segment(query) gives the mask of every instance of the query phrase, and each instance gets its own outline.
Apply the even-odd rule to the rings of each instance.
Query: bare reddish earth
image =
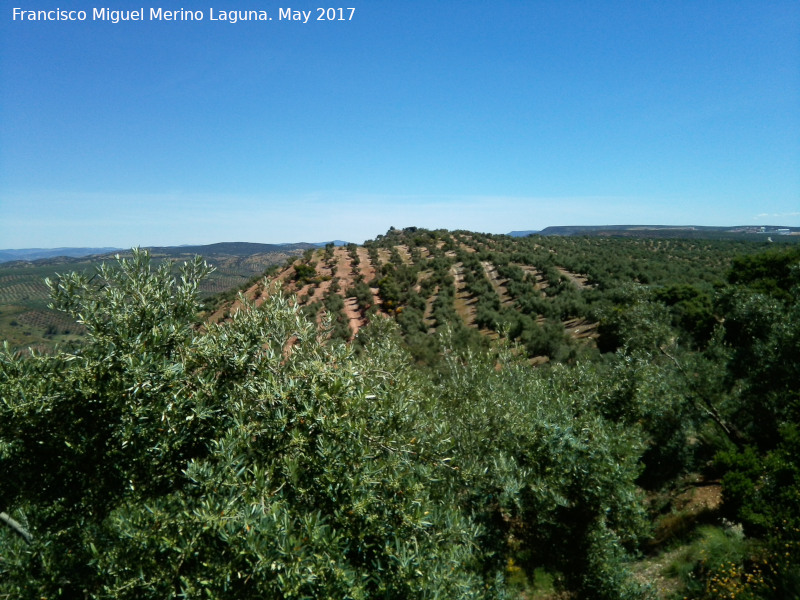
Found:
[[[500,298],[501,305],[507,306],[513,303],[513,301],[506,291],[505,284],[509,280],[500,278],[495,265],[493,263],[486,261],[482,261],[482,265],[485,273],[493,288]]]
[[[360,262],[358,268],[366,284],[374,280],[376,276],[376,269],[370,260],[368,251],[362,247],[357,248],[357,253]],[[378,288],[370,288],[373,295],[373,305],[380,307],[381,305]]]
[[[357,250],[357,255],[359,258],[359,270],[364,279],[364,281],[368,283],[374,279],[376,275],[376,270],[371,261],[367,249],[360,246]]]
[[[566,269],[560,267],[556,267],[557,270],[568,279],[575,285],[580,289],[584,289],[589,287],[587,277],[583,275],[579,275],[566,270]]]
[[[465,289],[463,273],[463,266],[460,262],[453,265],[450,270],[454,280],[455,291],[454,304],[455,310],[468,326],[474,326],[475,318],[475,309],[474,305],[476,300],[471,298]]]
[[[421,291],[421,283],[432,275],[432,271],[428,270],[423,271],[419,271],[417,277],[416,282],[413,288],[415,292],[420,293]]]
[[[526,273],[532,275],[535,279],[535,289],[542,290],[548,287],[548,283],[540,272],[533,267],[517,263],[511,263],[513,264],[521,269]]]
[[[339,284],[341,290],[343,294],[352,286],[355,284],[356,276],[352,266],[352,259],[347,251],[344,247],[340,247],[334,250],[334,256],[337,261],[337,275],[340,279]],[[357,334],[360,328],[363,327],[366,321],[360,311],[356,297],[348,297],[344,299],[344,311],[349,321],[349,325],[353,336]]]
[[[383,248],[379,248],[378,250],[378,254],[379,260],[382,264],[389,262],[390,258],[390,251],[387,249]]]
[[[468,253],[475,253],[477,250],[473,247],[466,244],[465,245],[463,242],[459,244],[461,248]]]
[[[432,333],[436,330],[432,327],[434,326],[433,311],[433,305],[438,295],[439,289],[438,284],[434,289],[431,297],[427,299],[423,319],[424,324],[428,327],[428,333]]]
[[[344,300],[344,311],[349,321],[349,325],[352,332],[351,339],[357,334],[361,327],[365,326],[367,322],[366,318],[362,314],[358,305],[358,300],[354,297],[349,297]]]
[[[598,337],[598,323],[594,323],[582,318],[575,318],[564,322],[564,326],[567,333],[572,337],[576,339],[586,339],[590,338],[594,339]]]
[[[410,251],[406,245],[399,245],[395,247],[397,249],[398,253],[403,261],[404,264],[409,265],[413,262],[411,258]]]

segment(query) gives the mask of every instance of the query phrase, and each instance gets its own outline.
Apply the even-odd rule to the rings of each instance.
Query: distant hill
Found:
[[[316,248],[317,244],[307,243],[268,244],[240,242],[224,242],[215,244],[201,245],[176,246],[162,247],[146,247],[154,255],[169,256],[200,255],[206,258],[212,258],[216,256],[244,256],[311,249]]]
[[[119,248],[109,247],[100,247],[96,248],[90,247],[61,247],[47,249],[39,248],[17,249],[4,249],[0,250],[0,263],[15,261],[31,261],[41,259],[46,259],[60,257],[65,257],[78,258],[92,255],[105,254],[119,250]]]
[[[130,250],[110,248],[59,248],[49,250],[7,251],[6,258],[0,265],[0,340],[8,341],[12,348],[33,346],[38,348],[75,341],[80,337],[82,330],[69,318],[48,308],[50,294],[44,278],[53,278],[59,273],[74,271],[92,273],[103,262],[114,262],[114,255],[130,256]],[[319,247],[310,243],[287,244],[263,244],[233,242],[215,244],[149,248],[154,264],[169,262],[179,263],[199,254],[214,267],[214,271],[200,285],[199,291],[202,298],[232,290],[261,278],[268,269],[297,259]]]
[[[692,226],[656,225],[610,225],[576,226],[550,226],[540,230],[530,230],[512,231],[507,234],[512,237],[527,237],[531,235],[554,236],[586,236],[621,237],[672,238],[739,238],[743,236],[753,236],[800,235],[800,227],[792,227],[771,225],[767,226]]]
[[[460,334],[481,342],[498,338],[509,327],[515,341],[523,343],[532,359],[554,358],[592,344],[598,334],[593,305],[603,299],[598,292],[631,281],[659,286],[696,281],[683,278],[703,266],[702,282],[710,289],[723,276],[732,256],[763,250],[770,237],[775,244],[800,243],[799,228],[770,227],[756,234],[753,228],[713,227],[674,228],[665,226],[620,225],[553,227],[538,233],[549,237],[529,238],[520,230],[513,236],[412,228],[392,230],[362,245],[331,243],[262,244],[241,242],[149,248],[154,264],[179,263],[197,254],[203,256],[215,269],[198,290],[210,320],[223,321],[236,310],[238,289],[258,303],[272,292],[264,283],[265,274],[281,282],[285,293],[295,294],[305,313],[322,321],[324,314],[332,317],[337,336],[349,340],[378,313],[396,319],[419,361],[436,352],[427,335],[454,326]],[[92,248],[106,252],[82,257],[63,256],[74,249],[56,249],[57,257],[10,261],[0,264],[0,340],[7,340],[12,348],[37,347],[77,341],[82,333],[75,323],[48,308],[49,290],[42,280],[71,271],[93,273],[100,262],[113,262],[113,254],[130,255],[128,250]],[[638,238],[660,238],[642,245]]]
[[[597,236],[679,238],[743,238],[755,239],[762,236],[791,235],[800,235],[800,227],[770,226],[690,226],[654,225],[604,225],[600,226],[550,226],[537,233],[543,236]]]
[[[744,236],[751,239],[756,236],[800,235],[800,228],[774,225],[764,226],[682,226],[660,225],[611,225],[577,226],[550,226],[540,230],[526,230],[512,231],[507,234],[512,237],[526,237],[531,235],[554,236],[620,236],[627,237],[740,238]],[[165,257],[177,257],[197,254],[207,258],[222,256],[233,256],[244,257],[259,254],[288,253],[323,247],[331,243],[336,247],[345,246],[349,243],[340,239],[326,242],[265,244],[242,242],[226,242],[204,245],[195,245],[147,247],[153,255]],[[114,247],[62,247],[56,248],[0,249],[0,264],[15,261],[38,261],[63,258],[69,259],[108,255],[128,250]]]
[[[313,245],[319,247],[323,247],[331,243],[335,246],[337,247],[341,246],[345,246],[350,242],[348,242],[341,240],[333,240],[331,241],[325,242],[321,242],[313,243]]]
[[[159,247],[146,247],[154,255],[165,257],[174,257],[198,254],[207,258],[211,258],[219,256],[237,256],[242,257],[263,254],[281,253],[300,251],[324,246],[330,242],[310,243],[292,243],[270,244],[239,242],[225,242],[205,245],[190,245]],[[40,248],[20,249],[0,249],[0,263],[6,263],[20,261],[44,261],[65,258],[82,258],[92,256],[105,256],[130,250],[126,248],[104,247],[91,248],[62,247],[47,249]],[[339,246],[346,245],[347,241],[335,240],[334,245]]]

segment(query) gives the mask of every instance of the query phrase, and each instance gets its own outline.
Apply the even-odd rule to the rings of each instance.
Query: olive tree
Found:
[[[199,259],[184,265],[175,279],[168,264],[154,268],[147,253],[134,250],[133,257],[99,269],[94,278],[74,273],[52,281],[53,306],[73,314],[87,329],[87,343],[76,351],[0,356],[0,464],[5,475],[0,482],[0,508],[28,537],[8,527],[1,528],[0,597],[187,598],[426,598],[485,597],[494,591],[476,567],[481,561],[474,543],[476,526],[430,483],[451,468],[436,443],[417,430],[421,400],[389,335],[375,335],[362,359],[303,318],[295,302],[276,293],[259,308],[245,303],[228,324],[196,324],[198,283],[210,270]]]

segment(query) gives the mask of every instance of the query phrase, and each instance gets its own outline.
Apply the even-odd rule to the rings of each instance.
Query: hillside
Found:
[[[436,359],[440,335],[449,330],[469,346],[484,347],[501,336],[513,340],[534,363],[571,360],[584,353],[597,351],[600,321],[632,283],[646,284],[659,291],[675,306],[675,319],[691,319],[683,314],[689,308],[700,312],[692,313],[689,336],[706,336],[712,320],[708,311],[715,286],[720,285],[735,256],[765,249],[767,242],[736,240],[700,240],[545,236],[521,237],[411,228],[390,231],[364,244],[309,250],[275,272],[266,284],[259,280],[243,290],[245,297],[259,305],[280,286],[284,293],[295,294],[304,312],[318,319],[330,318],[334,337],[352,341],[362,327],[380,313],[396,320],[413,355],[425,363]],[[213,306],[207,318],[218,323],[239,309],[239,301],[231,299]],[[602,349],[614,346],[614,335],[606,328]],[[675,297],[680,285],[686,288]]]
[[[303,311],[321,320],[329,314],[336,337],[349,340],[378,313],[396,319],[414,356],[425,363],[434,360],[439,350],[439,333],[449,330],[477,349],[504,335],[520,345],[532,361],[569,360],[596,347],[604,309],[617,301],[615,289],[634,282],[664,287],[687,284],[697,290],[696,297],[707,303],[734,255],[755,252],[768,246],[765,235],[720,233],[724,228],[692,228],[701,238],[674,238],[675,228],[619,226],[611,229],[602,227],[550,228],[532,236],[518,237],[460,231],[392,230],[360,246],[332,242],[323,246],[307,243],[283,244],[220,243],[203,246],[158,247],[149,249],[155,261],[183,262],[200,253],[216,270],[200,284],[210,320],[218,321],[237,309],[235,291],[242,289],[248,298],[259,303],[271,292],[261,284],[266,270],[287,293],[296,294]],[[13,348],[38,347],[79,340],[83,330],[68,318],[49,310],[45,277],[73,270],[91,272],[102,261],[113,260],[113,253],[88,257],[60,257],[0,264],[0,334]],[[800,236],[774,235],[773,245],[799,241]]]
[[[800,341],[800,246],[745,242],[542,236],[524,238],[410,228],[392,231],[360,247],[308,249],[258,284],[245,286],[251,300],[226,304],[199,322],[199,284],[212,270],[199,256],[177,268],[138,250],[105,266],[96,278],[73,272],[59,277],[52,303],[87,327],[80,344],[42,353],[0,352],[0,455],[5,475],[0,481],[1,596],[5,597],[100,597],[329,598],[628,599],[797,598],[800,593],[800,434],[797,388]]]
[[[112,252],[87,256],[65,256],[62,252],[77,249],[59,249],[52,251],[59,255],[31,260],[14,260],[0,264],[0,338],[16,349],[31,347],[46,348],[58,343],[79,341],[84,330],[67,316],[49,309],[49,291],[44,278],[54,279],[57,274],[72,271],[91,273],[102,263],[114,260],[115,255],[130,257],[130,251]],[[203,246],[158,247],[148,249],[156,262],[169,261],[177,265],[199,254],[213,264],[216,270],[201,282],[201,296],[207,297],[240,287],[252,278],[259,278],[271,266],[281,263],[317,246],[308,243],[286,244],[221,243]],[[17,251],[19,256],[25,255],[25,251]]]

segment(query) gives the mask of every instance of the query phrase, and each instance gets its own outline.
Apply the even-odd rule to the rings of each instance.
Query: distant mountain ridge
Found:
[[[772,225],[762,226],[745,225],[731,226],[660,225],[610,225],[582,226],[550,226],[538,231],[516,231],[508,234],[512,236],[519,237],[536,234],[544,236],[606,236],[645,237],[681,237],[692,238],[737,236],[758,234],[771,236],[778,235],[800,235],[800,227],[792,227]]]
[[[212,257],[220,255],[233,255],[244,256],[248,255],[311,249],[316,248],[317,245],[310,243],[267,244],[244,242],[223,242],[205,245],[198,245],[155,247],[146,247],[152,254],[174,256],[192,255],[196,254],[206,257]]]
[[[323,247],[329,244],[332,244],[337,247],[341,246],[345,246],[349,244],[349,242],[341,240],[330,240],[332,241],[315,243],[312,245],[319,247]]]
[[[576,225],[572,226],[550,226],[540,230],[524,230],[512,231],[507,234],[512,237],[526,237],[530,235],[555,236],[576,236],[675,237],[699,238],[708,237],[726,237],[758,234],[770,236],[781,235],[800,235],[800,227],[794,227],[774,225],[760,226],[747,225],[731,226],[621,225]],[[239,256],[319,248],[331,243],[337,247],[349,244],[340,239],[327,242],[266,244],[245,242],[225,242],[203,245],[159,246],[146,247],[150,252],[163,256],[182,256],[198,254],[205,257],[226,256],[234,255]],[[59,258],[80,258],[107,255],[128,250],[127,248],[104,247],[62,247],[58,248],[0,249],[0,262],[49,260]]]
[[[62,247],[56,248],[0,249],[0,263],[15,261],[28,261],[60,257],[65,257],[78,258],[91,255],[104,254],[120,250],[119,248],[109,247]]]
[[[331,242],[308,243],[304,242],[296,243],[267,244],[243,242],[225,242],[203,245],[159,246],[146,247],[153,255],[170,256],[181,256],[198,254],[205,257],[228,256],[232,255],[241,256],[311,249],[324,246],[329,243],[339,246],[347,245],[345,241],[335,240]],[[94,256],[101,256],[129,250],[129,248],[103,247],[62,247],[49,249],[40,248],[20,249],[0,249],[0,263],[17,262],[29,262],[61,258],[76,259]]]

